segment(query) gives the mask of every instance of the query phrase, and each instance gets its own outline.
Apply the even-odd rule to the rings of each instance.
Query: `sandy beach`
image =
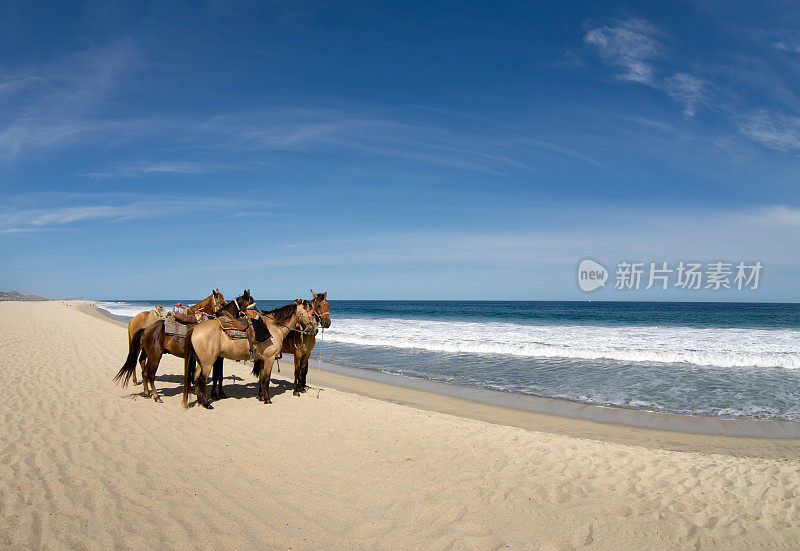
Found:
[[[316,390],[297,398],[290,391],[291,363],[283,360],[281,373],[273,373],[273,405],[257,402],[249,365],[226,361],[226,400],[215,402],[215,411],[180,407],[182,360],[165,356],[156,379],[164,404],[140,397],[140,387],[118,388],[110,382],[128,352],[125,326],[94,314],[90,303],[0,302],[0,360],[4,397],[0,405],[0,547],[14,549],[209,549],[232,548],[309,549],[357,548],[382,549],[795,549],[800,548],[800,446],[797,440],[742,438],[650,430],[526,412],[358,379],[312,368],[308,381]]]

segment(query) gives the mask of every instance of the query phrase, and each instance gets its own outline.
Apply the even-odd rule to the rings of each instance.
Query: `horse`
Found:
[[[139,331],[158,320],[166,318],[167,312],[161,305],[156,305],[153,309],[139,313],[130,320],[128,324],[128,334],[129,348],[136,332]],[[138,386],[135,369],[132,374],[133,384]],[[144,358],[140,358],[139,362],[142,369],[144,369]]]
[[[227,304],[227,303],[218,288],[213,290],[210,296],[198,303],[188,308],[188,313],[194,313],[201,311],[209,315],[213,314],[218,311]]]
[[[234,319],[246,314],[248,307],[255,304],[255,302],[250,293],[250,289],[244,289],[242,296],[238,297],[237,300],[225,305],[218,310],[214,312],[214,316],[217,317],[221,315],[228,315]]]
[[[244,290],[243,295],[234,302],[229,303],[215,313],[213,317],[218,317],[222,315],[227,315],[235,319],[247,315],[252,315],[247,307],[256,304],[250,293],[250,290]],[[211,399],[225,399],[227,397],[222,388],[223,358],[220,357],[214,362],[212,374],[212,389],[210,395]],[[214,378],[218,377],[218,381]]]
[[[167,312],[161,305],[157,305],[151,310],[139,313],[130,320],[128,326],[128,335],[129,347],[134,334],[139,330],[144,328],[158,320],[166,318]],[[213,290],[211,295],[188,309],[192,313],[196,313],[199,309],[211,315],[227,303],[218,288]],[[139,359],[140,368],[144,369],[146,357],[142,354]],[[138,384],[135,371],[133,371],[132,376],[134,386]]]
[[[295,370],[295,377],[293,389],[293,395],[298,396],[307,389],[306,380],[308,369],[308,362],[310,354],[315,345],[315,335],[309,333],[292,330],[283,341],[281,352],[293,354]],[[327,298],[327,292],[317,293],[311,290],[313,298],[311,305],[318,322],[323,328],[329,328],[331,323]],[[225,397],[222,389],[223,371],[221,362],[214,365],[212,372],[212,382],[211,397]]]
[[[294,376],[293,395],[298,396],[307,390],[306,377],[307,377],[309,356],[315,345],[315,334],[303,333],[296,331],[291,331],[288,336],[284,339],[281,352],[292,354],[294,359]],[[315,293],[312,288],[311,292],[314,299],[310,302],[321,327],[330,328],[331,320],[329,312],[329,304],[327,300],[327,292]]]
[[[160,319],[146,327],[137,331],[134,335],[129,346],[129,354],[123,366],[114,378],[115,382],[121,382],[123,387],[127,386],[129,379],[135,375],[136,358],[141,348],[141,355],[146,358],[146,362],[142,369],[143,393],[144,397],[150,397],[150,389],[152,389],[152,397],[158,404],[162,401],[154,385],[154,378],[160,363],[161,357],[166,353],[182,358],[184,353],[184,337],[166,334],[164,319]],[[244,310],[254,302],[247,289],[242,295],[223,307],[228,307],[228,304],[236,304],[236,308]],[[193,325],[210,318],[206,315],[201,313],[203,309],[197,309],[194,314],[189,314],[182,322]],[[218,358],[215,364],[221,371],[223,358]]]
[[[208,409],[213,409],[206,396],[206,380],[216,359],[220,357],[236,360],[251,360],[250,343],[245,339],[230,340],[221,327],[219,320],[212,319],[189,328],[185,341],[184,368],[183,407],[188,407],[189,384],[193,383],[198,403]],[[269,385],[273,363],[282,346],[282,342],[290,330],[300,328],[305,331],[316,331],[317,324],[310,303],[306,301],[296,301],[291,304],[277,308],[269,312],[259,312],[259,316],[266,324],[269,334],[268,338],[255,344],[255,359],[253,373],[259,376],[258,387],[258,398],[266,404],[270,404]]]

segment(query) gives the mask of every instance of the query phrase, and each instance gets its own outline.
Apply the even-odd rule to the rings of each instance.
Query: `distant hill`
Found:
[[[43,301],[48,299],[35,295],[24,295],[14,290],[6,292],[0,292],[0,301]]]

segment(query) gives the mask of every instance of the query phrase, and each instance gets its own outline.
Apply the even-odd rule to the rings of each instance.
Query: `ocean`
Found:
[[[324,362],[343,366],[465,386],[639,410],[730,418],[800,420],[800,304],[587,302],[396,301],[331,301],[332,326],[324,332]],[[178,301],[110,301],[100,302],[99,307],[114,315],[129,317],[156,304],[171,305]],[[259,308],[268,309],[290,301],[258,301]]]

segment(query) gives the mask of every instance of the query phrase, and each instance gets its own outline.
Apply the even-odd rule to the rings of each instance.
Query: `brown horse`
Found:
[[[130,320],[128,326],[128,333],[129,347],[135,333],[160,319],[164,319],[168,313],[161,305],[157,305],[151,310],[139,313]],[[211,295],[188,309],[192,313],[196,313],[199,309],[208,314],[212,314],[227,304],[223,296],[218,288],[213,290]],[[140,369],[144,369],[146,357],[143,353],[139,359]],[[132,381],[134,385],[138,385],[135,370],[132,374]]]
[[[315,346],[316,338],[315,334],[291,331],[288,336],[284,339],[281,352],[293,354],[294,360],[294,377],[293,396],[299,396],[301,392],[306,392],[307,388],[306,379],[308,371],[308,362],[311,352]],[[322,328],[330,328],[331,320],[329,312],[329,304],[327,300],[327,292],[315,293],[312,288],[311,292],[313,297],[311,302],[312,308]]]
[[[128,334],[129,348],[135,334],[149,325],[160,319],[164,319],[168,312],[160,305],[156,305],[153,309],[139,313],[130,320],[128,324]],[[133,384],[138,386],[135,369],[132,374]],[[144,369],[144,356],[139,361],[141,368]]]
[[[194,313],[200,311],[210,315],[215,313],[227,304],[222,293],[221,293],[218,288],[213,290],[210,296],[198,303],[188,308],[189,313]]]
[[[190,327],[186,338],[184,356],[184,373],[183,406],[188,407],[189,387],[193,382],[198,403],[208,409],[213,409],[206,396],[206,380],[216,359],[220,357],[236,360],[251,360],[250,344],[247,339],[233,340],[227,337],[218,320],[212,319]],[[260,313],[260,317],[265,322],[270,336],[262,342],[256,343],[255,351],[256,355],[253,372],[259,376],[258,389],[258,398],[267,404],[271,403],[269,396],[269,385],[273,363],[282,346],[282,342],[291,329],[299,329],[314,332],[317,326],[310,303],[306,301],[298,301],[265,313]]]
[[[157,403],[162,401],[154,385],[154,380],[162,355],[166,353],[182,358],[184,353],[185,345],[185,337],[166,334],[164,319],[160,319],[146,327],[137,331],[132,338],[129,348],[129,353],[125,363],[114,379],[115,383],[121,381],[123,387],[127,386],[129,379],[135,375],[136,358],[140,349],[147,362],[142,368],[143,392],[144,397],[150,397],[150,389],[152,389],[152,397]],[[206,315],[199,313],[203,311],[199,308],[194,315],[181,316],[184,325],[192,325],[210,318]],[[228,304],[236,304],[237,308],[244,310],[254,302],[247,289],[244,294]],[[216,364],[221,371],[222,358],[218,358]]]

